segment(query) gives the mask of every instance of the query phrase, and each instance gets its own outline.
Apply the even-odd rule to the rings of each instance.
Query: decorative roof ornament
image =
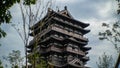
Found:
[[[50,8],[48,8],[48,12],[51,12],[53,10]]]
[[[67,10],[67,6],[65,6],[64,9]]]

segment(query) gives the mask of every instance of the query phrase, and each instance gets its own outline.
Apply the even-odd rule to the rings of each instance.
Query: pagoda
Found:
[[[84,23],[74,19],[67,9],[66,5],[64,8],[64,10],[61,10],[55,11],[49,8],[47,14],[37,23],[33,25],[30,29],[31,29],[31,33],[29,35],[33,37],[33,41],[32,39],[27,47],[28,49],[27,53],[28,52],[29,53],[28,55],[36,53],[40,54],[40,56],[37,60],[38,62],[42,59],[46,61],[49,67],[50,68],[89,68],[86,65],[86,63],[89,59],[88,55],[87,57],[88,51],[92,48],[90,47],[86,47],[87,43],[88,45],[88,39],[85,37],[83,36],[86,34],[89,32],[91,31],[86,29],[84,29],[90,25],[86,23]],[[28,60],[29,62],[29,59]]]

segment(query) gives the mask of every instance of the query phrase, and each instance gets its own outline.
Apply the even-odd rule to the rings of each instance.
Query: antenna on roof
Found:
[[[52,11],[52,9],[50,8],[48,8],[48,12]]]
[[[65,6],[64,9],[67,10],[67,6]]]
[[[57,5],[56,8],[57,12],[59,12],[59,7]]]

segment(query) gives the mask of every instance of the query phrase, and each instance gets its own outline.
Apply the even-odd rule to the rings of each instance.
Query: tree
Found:
[[[113,61],[112,56],[107,55],[104,53],[100,58],[99,56],[99,61],[95,63],[97,63],[98,68],[113,68],[112,64],[113,66]]]
[[[0,61],[0,68],[3,68],[1,60]]]
[[[114,46],[118,54],[119,52],[120,54],[120,44],[119,46],[120,42],[120,21],[118,18],[118,21],[117,21],[112,24],[103,23],[102,26],[105,27],[105,31],[101,32],[99,32],[99,39],[102,40],[106,40],[112,43]],[[120,0],[116,0],[118,3],[118,9],[117,10],[118,16],[119,18],[120,10]],[[102,64],[106,65],[108,64],[104,62],[106,61],[102,61],[102,59],[99,59],[100,63],[97,65],[100,66]],[[110,59],[110,58],[109,59],[105,58],[109,61],[107,62],[112,62]],[[111,57],[112,56],[106,55],[108,57]],[[100,58],[104,58],[104,56],[103,56]],[[110,64],[110,66],[111,66],[111,65]]]
[[[27,52],[27,48],[26,48],[29,44],[29,38],[30,40],[29,32],[30,34],[30,29],[29,29],[31,26],[32,25],[39,21],[46,12],[46,9],[47,11],[48,7],[51,7],[52,1],[52,0],[45,2],[43,0],[39,0],[35,3],[37,4],[31,5],[30,6],[28,1],[28,3],[24,4],[21,0],[19,4],[21,12],[22,18],[22,23],[21,21],[22,27],[20,28],[18,28],[19,24],[18,26],[14,24],[12,25],[15,29],[21,38],[24,44],[25,51],[26,61],[26,67],[28,67],[27,62],[28,55]],[[33,51],[34,55],[30,56],[34,63],[33,64],[34,68],[36,68],[36,61],[37,63],[36,59],[38,58],[38,54],[37,56],[34,50],[36,49],[33,49]],[[36,44],[35,42],[34,48],[36,48],[38,43],[38,38],[34,38],[36,39]],[[33,38],[35,36],[34,34]],[[41,24],[40,27],[42,26]],[[41,27],[40,30],[41,32]],[[29,4],[27,5],[25,4]]]
[[[118,2],[118,6],[117,13],[120,14],[120,0],[115,0]]]
[[[105,40],[105,39],[111,42],[114,46],[118,53],[120,52],[120,48],[119,44],[120,42],[120,31],[119,33],[120,27],[120,22],[119,21],[112,24],[112,25],[104,23],[103,22],[102,26],[107,28],[106,29],[104,32],[99,32],[99,37],[100,35],[99,39],[101,40]]]
[[[99,33],[99,39],[102,40],[106,40],[111,42],[114,46],[118,53],[120,52],[120,44],[119,46],[120,42],[120,21],[118,18],[118,21],[117,21],[112,24],[103,23],[102,26],[107,28],[104,30],[106,31],[100,32]],[[116,0],[118,3],[118,9],[117,10],[118,16],[119,18],[120,10],[120,0]],[[116,17],[117,17],[117,16],[116,15]]]
[[[1,0],[0,3],[0,24],[1,26],[1,23],[10,23],[10,21],[12,17],[10,10],[9,10],[14,4],[19,3],[20,3],[20,0]],[[36,2],[36,0],[23,0],[23,2],[25,5],[29,5],[37,3]],[[6,34],[3,29],[2,30],[0,26],[0,37],[0,38],[3,37],[7,36],[6,35]]]
[[[2,58],[8,61],[9,61],[10,65],[11,63],[12,68],[19,68],[23,66],[23,57],[21,57],[21,52],[18,50],[12,50],[11,54],[10,52],[8,56],[5,56]]]

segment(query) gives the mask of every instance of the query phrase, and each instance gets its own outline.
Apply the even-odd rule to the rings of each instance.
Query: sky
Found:
[[[87,46],[92,47],[92,48],[89,52],[88,57],[89,55],[90,59],[86,65],[92,68],[97,68],[96,63],[98,60],[99,56],[100,56],[105,52],[107,53],[105,54],[111,55],[115,58],[117,57],[114,48],[110,42],[106,41],[100,41],[98,38],[98,32],[105,30],[103,29],[105,28],[101,27],[101,24],[105,22],[106,23],[111,23],[115,22],[116,18],[116,9],[117,5],[114,5],[117,3],[113,0],[54,0],[54,5],[51,7],[55,8],[56,6],[59,7],[60,10],[63,10],[65,5],[66,7],[67,5],[68,10],[74,18],[74,19],[87,23],[91,24],[90,25],[87,29],[89,29],[92,31],[84,36],[89,39],[89,42]],[[10,24],[2,24],[2,28],[7,32],[7,36],[4,38],[0,39],[0,43],[3,45],[0,48],[0,58],[2,58],[2,56],[5,56],[13,50],[20,50],[22,54],[23,57],[24,55],[24,47],[23,43],[21,39],[13,27],[12,28]],[[15,5],[10,9],[11,11],[13,16],[12,23],[21,22],[21,15],[20,10],[17,6],[19,5]],[[4,61],[3,59],[2,61]],[[5,62],[4,63],[5,65]]]

